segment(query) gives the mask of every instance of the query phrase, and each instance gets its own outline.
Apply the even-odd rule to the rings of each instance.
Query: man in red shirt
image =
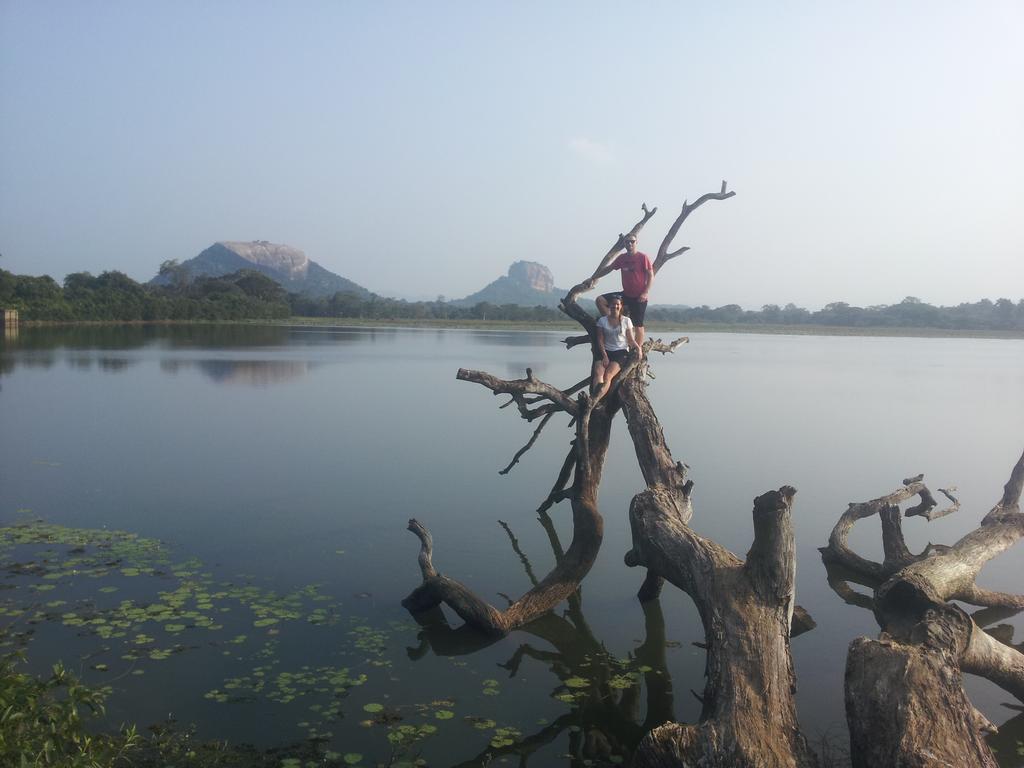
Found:
[[[648,301],[648,294],[654,278],[653,266],[648,256],[637,250],[637,238],[630,233],[625,239],[625,253],[620,254],[611,264],[595,273],[585,284],[589,288],[596,286],[597,280],[615,270],[621,270],[622,291],[599,295],[596,300],[598,310],[602,316],[607,314],[609,299],[614,296],[621,296],[634,326],[636,339],[641,348],[645,339],[644,318]]]

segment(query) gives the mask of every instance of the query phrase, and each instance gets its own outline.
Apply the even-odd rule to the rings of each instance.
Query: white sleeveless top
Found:
[[[603,316],[597,320],[597,325],[603,335],[605,350],[611,351],[626,350],[628,346],[626,335],[627,329],[632,329],[633,325],[630,318],[624,315],[620,317],[620,324],[616,327],[611,327],[607,316]]]

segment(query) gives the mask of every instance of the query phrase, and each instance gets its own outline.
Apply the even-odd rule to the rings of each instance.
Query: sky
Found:
[[[642,202],[660,209],[640,236],[640,249],[653,255],[682,204],[727,183],[737,196],[703,206],[690,217],[675,242],[692,248],[661,270],[650,295],[653,304],[794,304],[814,309],[837,300],[860,306],[897,303],[910,294],[938,306],[1024,294],[1024,2],[988,2],[473,2],[150,0],[0,0],[0,268],[22,274],[120,271],[148,281],[165,259],[187,260],[218,240],[264,240],[296,246],[323,266],[378,293],[409,298],[460,297],[476,291],[521,259],[544,263],[564,289],[588,277],[617,236],[638,221]],[[614,274],[599,287],[617,287]]]

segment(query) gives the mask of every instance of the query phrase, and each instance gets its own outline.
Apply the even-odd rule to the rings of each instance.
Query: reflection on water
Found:
[[[261,607],[317,583],[332,597],[341,623],[318,633],[307,620],[316,608],[267,626],[215,596],[200,613],[223,631],[191,626],[159,636],[145,627],[154,649],[172,654],[117,682],[110,719],[156,722],[172,708],[182,721],[197,720],[204,735],[274,745],[307,737],[297,723],[323,723],[325,710],[339,703],[345,716],[329,726],[345,749],[387,759],[390,733],[441,765],[530,753],[533,766],[627,759],[644,727],[667,718],[694,721],[700,703],[679,691],[703,688],[702,631],[693,605],[677,589],[664,591],[658,613],[636,603],[637,577],[621,564],[629,545],[628,504],[643,484],[624,423],[616,426],[600,492],[606,537],[598,560],[575,599],[533,627],[491,644],[474,642],[435,615],[413,625],[399,602],[420,579],[406,522],[413,513],[431,525],[447,572],[484,596],[520,594],[560,556],[560,546],[533,512],[550,488],[573,434],[562,419],[549,425],[508,477],[496,474],[536,428],[478,387],[454,381],[460,366],[520,379],[528,366],[545,382],[566,388],[588,376],[591,358],[584,347],[565,351],[561,333],[255,326],[24,328],[0,347],[0,526],[23,510],[68,527],[126,531],[173,545],[176,559],[200,558],[213,577],[204,597],[258,583]],[[797,598],[820,625],[793,643],[801,721],[809,737],[845,728],[842,685],[845,650],[853,637],[878,634],[871,612],[848,608],[871,598],[822,568],[818,551],[848,500],[918,471],[958,484],[964,510],[987,510],[1020,441],[1005,425],[1024,423],[1024,342],[1004,340],[825,338],[701,334],[674,355],[654,359],[650,395],[675,454],[689,465],[696,484],[694,528],[739,554],[750,548],[750,498],[787,482],[796,486]],[[85,600],[114,611],[122,599],[156,603],[134,575],[113,583],[120,591],[93,599],[97,583],[69,570],[70,598],[39,579],[19,587],[37,610],[57,617],[35,626],[31,649],[41,671],[58,658],[68,658],[94,685],[110,684],[120,657],[112,650],[109,674],[91,668],[96,641],[65,628],[57,600]],[[291,689],[310,674],[303,665],[369,679],[336,700],[333,692],[259,690],[254,668]],[[915,552],[931,539],[954,540],[978,523],[964,512],[906,533]],[[1009,551],[986,567],[986,588],[1018,589],[1024,548]],[[997,725],[1008,716],[1000,691],[971,689],[971,699]],[[1010,644],[1024,628],[1020,615],[977,619]],[[229,682],[247,690],[245,701],[203,698]],[[564,541],[572,528],[568,511],[554,507],[551,523]],[[894,424],[913,425],[913,441],[889,431]],[[359,613],[374,633],[344,623]],[[1020,732],[1015,716],[996,738]],[[378,715],[364,713],[364,704],[381,704]],[[165,575],[148,576],[163,592]],[[865,529],[866,547],[879,544]]]
[[[510,657],[498,664],[515,681],[526,658],[548,669],[555,685],[547,695],[570,706],[568,712],[527,732],[516,731],[498,747],[492,742],[485,751],[455,764],[459,766],[483,766],[503,755],[516,756],[522,764],[561,735],[567,737],[569,758],[582,764],[629,764],[636,747],[648,730],[675,719],[672,683],[666,659],[667,641],[664,616],[659,599],[643,604],[644,638],[625,658],[616,658],[595,634],[584,613],[581,590],[569,597],[567,610],[545,614],[516,633],[517,638],[527,634],[540,642],[520,642]],[[465,626],[451,627],[439,605],[414,617],[421,626],[419,647],[407,649],[411,660],[421,658],[429,651],[440,656],[470,655],[498,641]],[[556,563],[565,553],[552,519],[541,511],[539,520],[547,535]],[[532,586],[539,584],[536,573],[509,526],[501,522]]]
[[[46,369],[62,362],[74,370],[87,371],[96,366],[105,373],[120,373],[154,356],[159,358],[160,370],[171,376],[192,368],[218,383],[263,387],[285,383],[306,376],[314,365],[309,360],[244,359],[179,357],[178,350],[207,349],[211,350],[269,348],[289,343],[299,345],[359,343],[358,334],[327,329],[318,334],[294,333],[288,328],[272,326],[159,326],[126,325],[120,326],[33,327],[22,334],[9,335],[0,354],[0,375],[12,374],[19,366]],[[111,355],[113,349],[124,354]]]
[[[165,359],[160,361],[160,369],[164,372],[176,376],[180,371],[194,368],[218,383],[260,387],[266,387],[287,382],[304,376],[310,372],[311,364],[306,361],[226,360],[228,359],[201,360]]]
[[[477,330],[468,334],[469,340],[475,344],[506,347],[537,347],[549,344],[551,339],[551,332],[484,330]],[[559,332],[560,337],[572,335],[566,332]]]
[[[183,325],[127,324],[114,325],[35,326],[23,329],[8,350],[85,349],[134,349],[157,343],[172,348],[228,348],[281,345],[288,342],[289,328],[281,326],[230,325]]]

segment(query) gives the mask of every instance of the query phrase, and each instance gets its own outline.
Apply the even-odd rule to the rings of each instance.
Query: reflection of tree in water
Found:
[[[112,324],[108,325],[89,325],[22,327],[19,335],[11,344],[11,349],[28,350],[55,350],[60,349],[83,350],[127,350],[158,344],[172,348],[202,348],[276,346],[287,343],[292,329],[282,326],[222,325]]]
[[[224,359],[202,360],[186,360],[166,359],[161,361],[161,370],[166,373],[175,374],[182,370],[195,368],[217,383],[261,387],[284,383],[304,376],[309,373],[312,366],[308,361],[276,360],[230,360]]]
[[[543,663],[560,681],[551,696],[572,704],[570,712],[503,747],[490,746],[478,755],[457,764],[461,767],[481,766],[502,755],[517,755],[524,766],[532,755],[567,732],[571,764],[579,765],[586,761],[628,764],[640,739],[655,726],[674,720],[672,685],[667,666],[665,624],[660,602],[656,599],[642,603],[645,619],[645,639],[624,661],[614,657],[595,636],[584,615],[580,590],[568,598],[568,608],[562,616],[550,611],[520,630],[548,643],[554,650],[542,649],[524,641],[503,665],[513,679],[525,658]],[[465,624],[452,629],[439,606],[413,616],[422,627],[419,646],[408,651],[411,659],[420,659],[430,650],[440,657],[471,654],[498,641],[498,636],[486,635]],[[547,535],[557,562],[564,552],[551,518],[541,510],[539,519]],[[508,524],[501,522],[534,587],[539,581]]]
[[[108,357],[101,357],[96,360],[100,368],[105,372],[117,373],[124,370],[138,363],[138,360],[129,360],[124,358]]]
[[[523,330],[477,330],[466,332],[465,337],[471,342],[490,346],[527,347],[537,347],[554,342],[549,332],[542,332]]]
[[[98,325],[90,326],[34,327],[22,330],[18,338],[6,342],[0,348],[0,376],[13,373],[18,367],[48,368],[62,362],[77,370],[87,370],[97,365],[105,372],[121,372],[141,361],[132,351],[147,348],[172,350],[193,349],[224,350],[292,346],[334,346],[364,343],[367,338],[396,338],[397,329],[351,331],[334,328],[299,329],[281,326],[213,325]],[[307,361],[281,360],[233,360],[227,359],[185,360],[166,357],[160,360],[161,371],[173,374],[184,368],[196,366],[213,381],[263,387],[278,384],[305,376],[313,366]],[[124,355],[111,355],[116,350]]]
[[[1021,752],[1024,741],[1024,708],[1019,704],[1002,703],[1004,707],[1020,713],[1000,725],[998,732],[989,736],[987,740],[1003,766],[1017,766],[1024,765],[1024,756]],[[1014,643],[1015,628],[1004,621],[1020,613],[1020,609],[1004,608],[983,608],[973,613],[972,617],[976,624],[988,634],[1003,644],[1024,654],[1024,642]]]
[[[1018,710],[1019,714],[1000,725],[998,733],[988,736],[987,741],[1002,766],[1010,767],[1024,765],[1024,756],[1021,752],[1024,741],[1024,709],[1018,705],[1003,704],[1009,709]]]

